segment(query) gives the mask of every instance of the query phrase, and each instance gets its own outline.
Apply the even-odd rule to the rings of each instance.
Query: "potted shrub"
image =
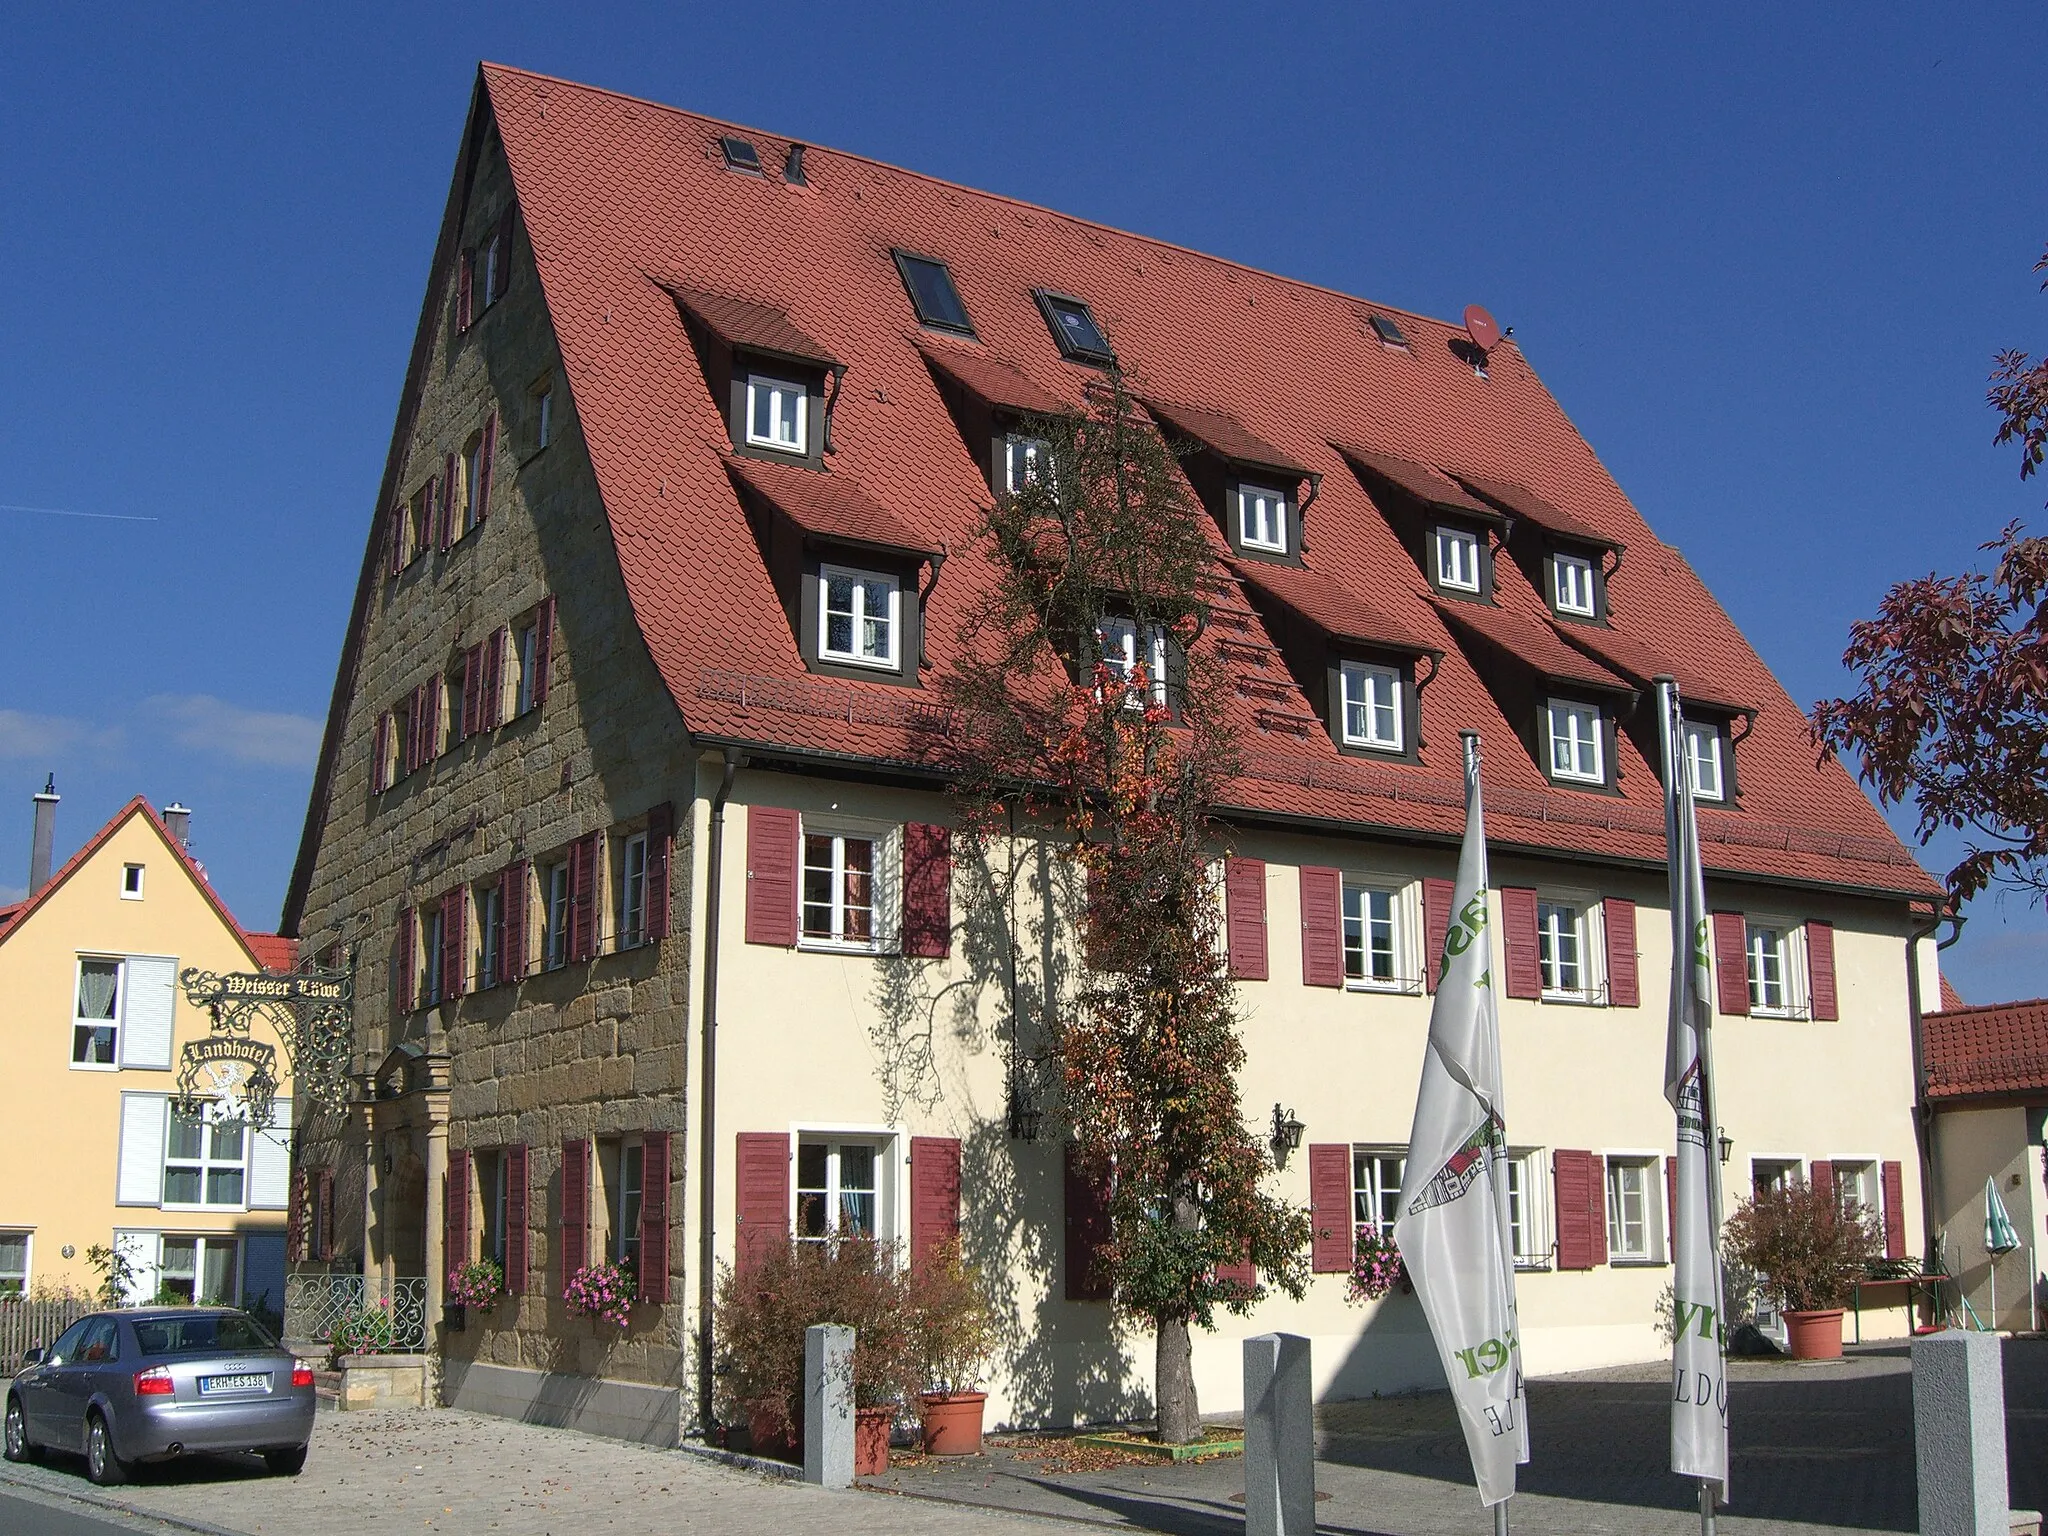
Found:
[[[963,1259],[957,1237],[936,1247],[910,1276],[910,1340],[913,1358],[924,1387],[918,1394],[923,1449],[933,1455],[973,1454],[980,1451],[986,1395],[980,1388],[982,1376],[998,1342],[993,1311],[982,1270]]]
[[[1724,1244],[1729,1259],[1760,1274],[1779,1299],[1787,1325],[1789,1353],[1799,1359],[1837,1358],[1841,1352],[1841,1317],[1853,1283],[1863,1277],[1870,1262],[1882,1253],[1882,1241],[1875,1222],[1866,1212],[1845,1213],[1834,1196],[1797,1179],[1781,1188],[1763,1190],[1741,1203],[1725,1225]]]

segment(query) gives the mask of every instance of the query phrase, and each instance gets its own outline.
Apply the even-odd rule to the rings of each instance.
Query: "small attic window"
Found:
[[[762,168],[758,153],[752,142],[744,138],[729,135],[721,137],[720,142],[726,167],[737,172],[758,175],[762,174]]]
[[[1115,355],[1106,337],[1094,318],[1086,302],[1074,297],[1040,289],[1033,293],[1063,355],[1071,360],[1102,366],[1114,365]]]
[[[1388,346],[1405,348],[1408,344],[1405,335],[1392,317],[1376,312],[1368,312],[1368,321],[1376,337],[1384,344]]]
[[[971,336],[976,334],[947,266],[943,261],[917,255],[898,249],[891,253],[922,325]]]

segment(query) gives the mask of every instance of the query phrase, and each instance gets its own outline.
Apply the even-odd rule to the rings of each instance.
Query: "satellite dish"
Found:
[[[1489,312],[1475,303],[1466,307],[1463,317],[1465,328],[1476,346],[1484,352],[1489,352],[1500,345],[1503,338],[1502,330]]]

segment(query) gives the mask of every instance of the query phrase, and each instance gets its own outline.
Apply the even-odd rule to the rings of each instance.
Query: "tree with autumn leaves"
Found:
[[[1944,829],[1965,834],[1965,855],[1945,876],[1950,898],[1958,904],[1996,884],[2048,897],[2048,618],[2041,601],[2048,584],[2048,539],[2029,537],[2016,522],[1982,548],[1996,556],[1992,570],[1949,577],[1930,575],[1891,587],[1873,618],[1854,624],[1844,662],[1862,678],[1860,692],[1815,704],[1814,737],[1825,748],[1856,753],[1861,775],[1886,805],[1914,801],[1923,844]],[[2038,472],[2048,451],[2048,362],[2011,349],[1997,357],[1988,401],[2001,420],[1996,442],[2020,444],[2022,480]],[[2048,270],[2048,253],[2034,270]]]
[[[1069,922],[1079,955],[1070,997],[1050,1024],[1050,1053],[1079,1170],[1101,1193],[1108,1237],[1096,1252],[1096,1273],[1123,1314],[1154,1331],[1159,1438],[1185,1444],[1202,1433],[1192,1372],[1192,1329],[1212,1327],[1218,1310],[1245,1313],[1264,1286],[1298,1297],[1305,1287],[1309,1217],[1264,1189],[1268,1155],[1244,1116],[1236,1076],[1244,1058],[1236,999],[1221,940],[1216,799],[1234,765],[1223,660],[1204,637],[1209,595],[1224,581],[1207,515],[1191,497],[1171,451],[1112,370],[1082,413],[1031,422],[1036,452],[1019,458],[1024,482],[989,505],[974,557],[989,566],[988,599],[966,622],[946,686],[955,717],[949,765],[959,777],[964,838],[984,849],[1013,813],[1067,850],[1074,875]],[[1250,1261],[1257,1279],[1251,1288],[1221,1272]]]

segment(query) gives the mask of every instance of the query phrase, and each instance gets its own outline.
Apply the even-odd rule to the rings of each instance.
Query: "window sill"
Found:
[[[895,950],[880,943],[855,943],[808,936],[799,938],[796,948],[800,951],[855,956],[880,956],[894,954]]]
[[[1402,744],[1362,739],[1346,735],[1339,738],[1339,745],[1346,748],[1388,757],[1399,757],[1405,755],[1406,749]]]
[[[1618,1257],[1610,1255],[1608,1262],[1610,1268],[1629,1269],[1647,1269],[1668,1267],[1668,1261],[1662,1258],[1624,1256]]]
[[[745,448],[764,451],[789,459],[801,460],[809,457],[809,450],[803,446],[756,438],[750,434],[745,437],[743,444]]]
[[[245,1203],[233,1204],[198,1204],[162,1202],[156,1207],[167,1213],[188,1214],[229,1213],[248,1213],[252,1208]],[[229,1237],[237,1235],[232,1233],[213,1234],[208,1233],[201,1235]]]
[[[1749,1017],[1785,1021],[1812,1022],[1811,1010],[1795,1008],[1769,1008],[1753,1006],[1749,1009]]]
[[[1420,978],[1408,979],[1399,978],[1388,981],[1366,980],[1347,977],[1345,984],[1346,992],[1399,996],[1420,996],[1423,992],[1423,984]]]
[[[1603,996],[1587,991],[1546,991],[1541,994],[1541,1002],[1546,1005],[1593,1008],[1604,1008],[1609,1005]]]
[[[1519,1273],[1532,1273],[1549,1272],[1553,1267],[1548,1257],[1538,1258],[1525,1258],[1517,1257],[1514,1262],[1514,1268]]]
[[[103,1072],[117,1072],[122,1070],[122,1064],[117,1062],[109,1063],[99,1063],[74,1061],[70,1064],[70,1069],[76,1071]]]
[[[900,675],[903,669],[900,660],[895,658],[885,660],[821,650],[818,659],[821,664],[835,666],[859,668],[866,672],[894,674]]]

